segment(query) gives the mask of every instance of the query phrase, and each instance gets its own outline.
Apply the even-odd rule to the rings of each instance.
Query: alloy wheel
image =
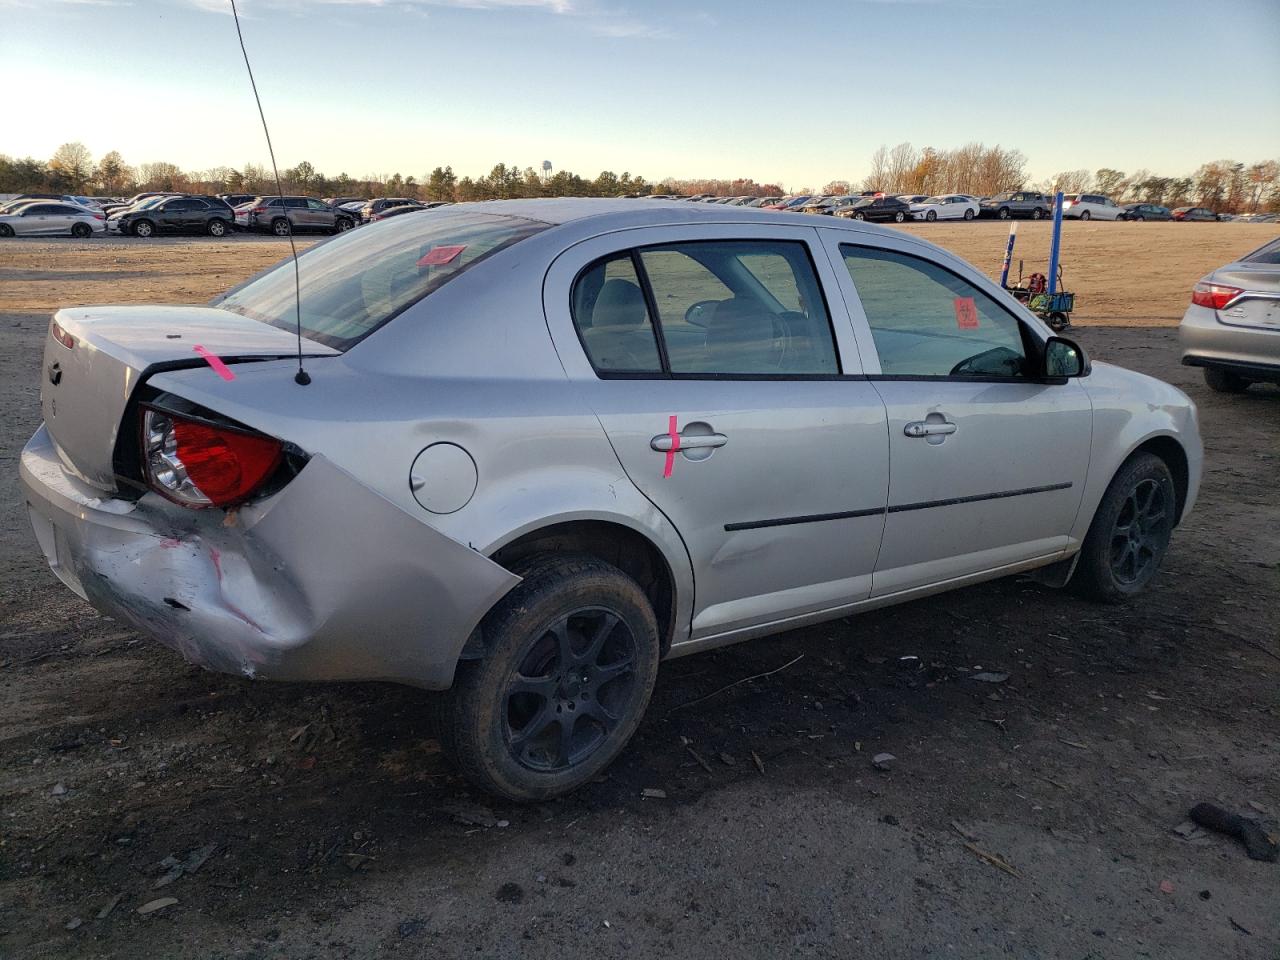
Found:
[[[1130,492],[1117,516],[1110,540],[1110,553],[1112,572],[1118,582],[1125,584],[1136,583],[1158,564],[1169,534],[1170,510],[1165,488],[1156,480],[1147,478],[1138,482]]]
[[[635,670],[636,640],[626,622],[618,614],[601,607],[583,608],[558,619],[530,642],[503,695],[504,737],[514,759],[527,768],[541,772],[563,771],[579,764],[599,748],[625,719],[621,714],[639,680]]]

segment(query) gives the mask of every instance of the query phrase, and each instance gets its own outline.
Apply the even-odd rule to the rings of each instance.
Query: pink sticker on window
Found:
[[[954,305],[957,327],[961,329],[977,329],[979,325],[979,318],[974,297],[955,297]]]
[[[422,256],[417,262],[417,267],[423,267],[448,264],[455,259],[466,249],[466,245],[448,245],[435,247]]]

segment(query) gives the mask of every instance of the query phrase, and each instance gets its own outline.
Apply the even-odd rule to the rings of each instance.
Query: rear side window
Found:
[[[386,322],[479,262],[548,227],[545,223],[521,218],[459,211],[426,218],[396,217],[357,231],[348,231],[299,255],[303,334],[308,338],[345,351]],[[290,331],[295,328],[294,274],[292,261],[286,260],[215,301],[219,306]]]
[[[612,256],[589,267],[577,280],[572,296],[573,318],[597,372],[649,372],[674,376],[794,376],[839,374],[839,367],[828,313],[805,244],[785,241],[715,241],[655,246]],[[601,301],[607,303],[610,328],[626,325],[627,350],[621,350],[622,335],[598,332]],[[627,366],[612,366],[599,343],[606,343]],[[616,316],[614,304],[622,296],[628,305],[626,317]],[[602,291],[611,284],[618,293],[607,301]],[[637,300],[634,293],[648,294],[649,302]],[[652,351],[647,345],[656,333],[658,339]]]
[[[662,369],[656,338],[639,279],[630,253],[624,253],[595,263],[579,277],[573,292],[572,313],[586,352],[597,370],[613,372],[659,373]]]
[[[841,251],[867,317],[884,375],[910,377],[1021,377],[1025,375],[1025,351],[1020,324],[1015,317],[980,290],[958,276],[928,260],[878,248],[842,244]]]

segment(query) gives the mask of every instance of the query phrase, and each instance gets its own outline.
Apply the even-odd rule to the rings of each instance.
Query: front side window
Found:
[[[672,373],[696,375],[816,375],[840,373],[831,328],[821,291],[804,243],[784,241],[714,241],[644,248],[639,256],[650,285]]]
[[[982,291],[944,268],[925,259],[884,249],[841,244],[843,258],[864,308],[884,375],[911,377],[1024,377],[1026,353],[1019,320]]]
[[[358,231],[348,231],[299,255],[303,335],[344,351],[391,319],[477,263],[546,228],[546,223],[515,217],[459,211],[429,218],[397,217]],[[216,301],[221,307],[290,331],[295,327],[294,275],[292,261],[285,261]]]

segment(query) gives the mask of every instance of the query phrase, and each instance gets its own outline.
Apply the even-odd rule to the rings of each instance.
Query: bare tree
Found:
[[[50,172],[58,183],[65,186],[69,193],[79,193],[84,189],[93,172],[92,154],[84,144],[77,142],[69,142],[58,147],[49,163]]]

